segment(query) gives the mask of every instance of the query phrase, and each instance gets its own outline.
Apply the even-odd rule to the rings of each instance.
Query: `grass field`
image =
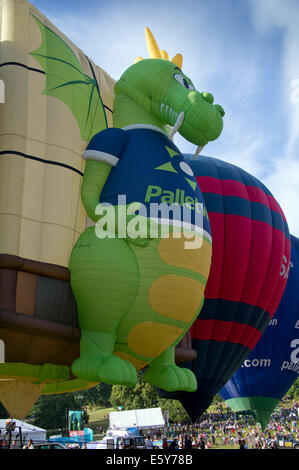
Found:
[[[109,413],[116,410],[114,410],[115,409],[111,407],[112,408],[95,408],[91,410],[88,410],[89,420],[88,427],[93,430],[94,434],[94,440],[97,440],[104,435],[109,425]],[[104,431],[100,434],[97,429],[97,428],[101,426],[102,426],[103,430]]]

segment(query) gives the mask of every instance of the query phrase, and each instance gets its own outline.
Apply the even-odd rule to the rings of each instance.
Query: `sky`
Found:
[[[148,57],[144,33],[146,25],[151,29],[160,49],[165,49],[171,58],[177,53],[183,54],[183,71],[193,82],[197,90],[210,92],[225,111],[223,132],[217,140],[206,145],[202,153],[237,165],[255,176],[265,184],[282,207],[288,221],[290,233],[299,237],[299,211],[297,207],[299,194],[299,0],[185,0],[181,2],[170,0],[153,0],[149,1],[129,0],[31,0],[32,4],[53,22],[64,34],[112,77],[117,80],[132,63],[137,56]],[[195,153],[195,146],[176,133],[174,141],[183,153]]]

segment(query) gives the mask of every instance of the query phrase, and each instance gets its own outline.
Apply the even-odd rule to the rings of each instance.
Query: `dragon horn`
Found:
[[[145,59],[141,58],[143,57],[138,56],[137,58],[136,56],[134,63],[136,63]]]
[[[165,50],[161,50],[160,52],[161,54],[161,58],[168,60],[169,60],[169,58],[168,54]]]
[[[173,63],[179,67],[181,70],[182,68],[183,60],[183,56],[180,54],[176,54],[171,61]]]
[[[161,56],[160,51],[156,42],[153,35],[148,27],[146,27],[145,30],[145,34],[147,46],[150,58],[161,58]]]

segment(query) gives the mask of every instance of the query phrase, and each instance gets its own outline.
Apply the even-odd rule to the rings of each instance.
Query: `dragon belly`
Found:
[[[138,264],[140,279],[139,288],[134,302],[130,309],[119,325],[115,354],[124,359],[130,360],[136,368],[140,369],[157,357],[166,349],[177,344],[196,318],[201,308],[204,298],[204,291],[209,271],[211,255],[211,242],[204,236],[200,249],[185,249],[185,238],[176,238],[170,233],[170,237],[157,240],[152,240],[147,248],[133,247]]]

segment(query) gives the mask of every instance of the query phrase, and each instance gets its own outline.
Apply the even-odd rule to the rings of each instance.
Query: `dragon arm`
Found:
[[[106,163],[98,161],[92,160],[87,160],[86,162],[84,174],[82,183],[81,188],[81,199],[83,203],[85,209],[89,217],[95,222],[100,218],[96,213],[96,208],[99,203],[99,198],[105,183],[108,177],[112,167]]]

